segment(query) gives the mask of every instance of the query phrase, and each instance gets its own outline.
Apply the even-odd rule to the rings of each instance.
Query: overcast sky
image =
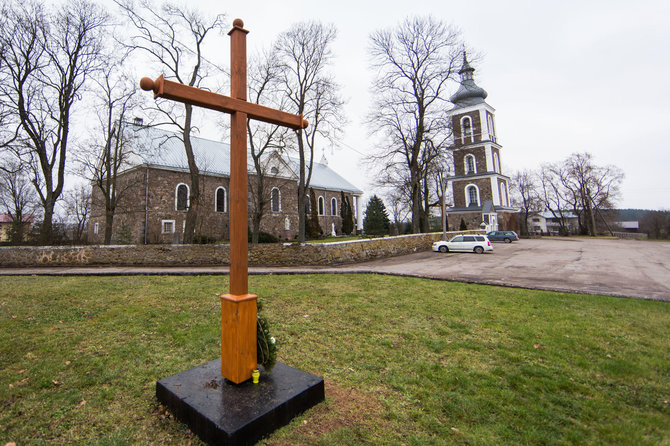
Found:
[[[537,168],[541,163],[560,160],[575,152],[591,152],[597,164],[615,164],[626,173],[619,207],[670,208],[669,152],[670,122],[668,81],[670,77],[670,1],[447,1],[443,0],[381,1],[250,1],[226,2],[207,0],[189,0],[194,5],[209,13],[225,13],[229,24],[236,17],[242,18],[248,31],[248,51],[270,45],[277,35],[295,22],[312,19],[334,24],[338,31],[333,72],[342,89],[348,121],[341,146],[325,149],[330,166],[370,195],[369,174],[356,162],[372,148],[364,120],[369,111],[371,74],[367,54],[369,35],[377,29],[394,27],[407,16],[429,14],[459,28],[466,43],[483,56],[476,68],[475,81],[488,92],[487,102],[496,109],[497,134],[502,147],[503,174],[522,168]],[[228,65],[227,37],[222,37],[221,62]],[[221,139],[211,132],[201,136]],[[206,57],[215,61],[218,55],[210,53]],[[157,73],[139,72],[154,77]]]

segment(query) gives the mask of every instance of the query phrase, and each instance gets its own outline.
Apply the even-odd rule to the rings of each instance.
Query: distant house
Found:
[[[0,214],[0,242],[8,242],[10,239],[10,230],[12,226],[12,217],[8,214]],[[23,233],[24,235],[24,241],[26,236],[30,231],[34,218],[31,214],[27,216],[24,216],[25,225]]]
[[[112,244],[121,241],[138,244],[155,243],[179,243],[183,241],[186,214],[189,207],[190,181],[188,165],[183,144],[177,133],[144,126],[137,122],[128,126],[133,133],[132,144],[138,148],[136,157],[125,166],[118,178],[117,192],[126,189],[115,213],[112,231]],[[230,151],[229,144],[192,136],[193,151],[200,171],[201,202],[195,234],[222,240],[229,239],[229,203]],[[264,161],[266,174],[268,207],[261,222],[261,230],[283,239],[294,239],[298,232],[298,212],[297,187],[299,162],[295,159],[272,152]],[[362,229],[362,191],[353,185],[324,163],[314,162],[310,186],[315,193],[319,223],[325,233],[341,233],[342,221],[340,209],[343,193],[351,204],[356,227]],[[103,196],[98,188],[93,187],[88,239],[92,243],[103,243],[105,230],[105,210]],[[249,156],[249,181],[253,183],[255,176]],[[249,206],[251,210],[253,198],[250,193]]]
[[[578,216],[571,211],[544,211],[540,212],[532,213],[530,217],[529,232],[532,234],[543,235],[541,234],[556,235],[562,235],[560,230],[562,221],[568,234],[573,234],[578,232]]]
[[[633,233],[638,233],[639,231],[639,221],[619,221],[614,223],[614,227],[615,226],[619,228],[624,232]]]

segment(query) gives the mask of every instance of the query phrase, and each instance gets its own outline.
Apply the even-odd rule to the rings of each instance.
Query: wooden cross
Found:
[[[248,118],[296,129],[306,128],[309,123],[300,116],[247,102],[247,80],[246,31],[240,18],[233,20],[233,27],[229,34],[231,38],[231,97],[218,94],[164,79],[162,75],[156,81],[146,77],[141,79],[140,85],[143,90],[154,92],[154,99],[159,97],[220,111],[231,115],[230,146],[231,153],[230,182],[230,293],[221,296],[222,312],[221,375],[237,384],[248,380],[257,365],[256,319],[257,315],[256,296],[248,293],[248,194],[247,171],[247,131],[246,124]]]

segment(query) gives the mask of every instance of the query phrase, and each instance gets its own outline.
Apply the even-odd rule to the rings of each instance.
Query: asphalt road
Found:
[[[670,301],[670,242],[576,238],[522,240],[511,244],[495,243],[493,252],[479,255],[467,253],[440,253],[424,252],[355,265],[354,268],[371,268],[378,272],[416,276],[447,280],[562,291]]]
[[[424,252],[350,265],[326,267],[250,267],[249,274],[342,273],[377,273],[421,277],[444,280],[548,290],[670,301],[670,242],[576,238],[542,239],[522,240],[511,244],[495,243],[493,252],[479,255],[468,253],[442,253]],[[228,274],[228,267],[111,267],[47,268],[0,268],[0,275],[14,274],[91,275],[147,274]]]

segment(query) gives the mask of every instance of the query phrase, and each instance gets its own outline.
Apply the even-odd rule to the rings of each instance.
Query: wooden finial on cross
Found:
[[[257,296],[248,293],[248,202],[247,163],[247,119],[253,119],[295,129],[306,128],[309,123],[300,116],[247,102],[246,30],[243,21],[238,18],[233,21],[233,27],[229,33],[231,40],[231,96],[229,97],[164,79],[162,75],[155,80],[146,77],[141,79],[140,86],[143,90],[155,92],[153,96],[224,112],[231,115],[230,144],[231,155],[230,178],[230,293],[221,296],[222,312],[221,374],[228,380],[238,384],[249,379],[257,364],[256,352]]]

